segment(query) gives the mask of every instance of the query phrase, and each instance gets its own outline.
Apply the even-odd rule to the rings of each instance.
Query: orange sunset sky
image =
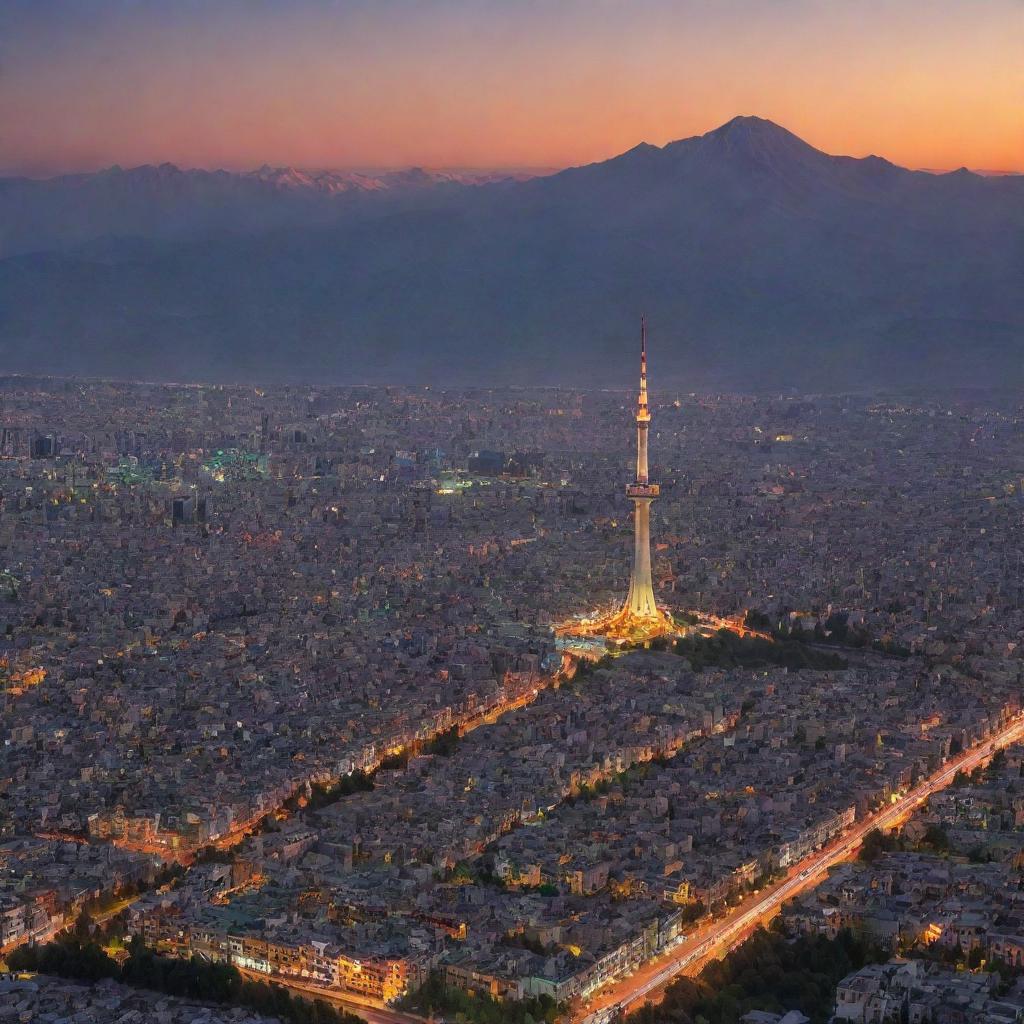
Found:
[[[876,153],[911,167],[1024,170],[1024,0],[416,0],[5,0],[0,5],[0,172],[39,175],[169,160],[183,166],[249,168],[264,164],[316,167],[557,167],[603,159],[643,141],[657,144],[709,130],[739,113],[771,118],[825,151],[858,155]]]

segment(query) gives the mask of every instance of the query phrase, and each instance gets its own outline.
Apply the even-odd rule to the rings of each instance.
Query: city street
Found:
[[[311,985],[305,985],[295,980],[289,980],[277,975],[272,978],[259,972],[240,967],[239,972],[250,980],[282,986],[291,992],[309,999],[319,998],[340,1008],[363,1018],[370,1024],[422,1024],[424,1018],[384,1007],[376,1006],[348,994],[343,998],[336,993]]]
[[[863,820],[838,839],[791,868],[786,877],[745,901],[730,915],[696,930],[680,945],[644,965],[632,975],[616,982],[588,1002],[576,1019],[583,1024],[603,1024],[619,1012],[634,1009],[646,1002],[655,1001],[665,985],[679,975],[696,976],[710,960],[720,957],[740,943],[757,927],[770,922],[785,901],[819,882],[830,868],[853,855],[871,830],[892,828],[935,793],[949,785],[959,771],[969,772],[986,762],[994,751],[1019,741],[1024,735],[1024,721],[1019,715],[1001,732],[946,762],[943,767],[887,808]]]

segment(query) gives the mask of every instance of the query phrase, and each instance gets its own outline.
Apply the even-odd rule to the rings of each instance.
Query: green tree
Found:
[[[895,837],[890,833],[883,833],[877,828],[869,831],[865,836],[858,854],[859,859],[867,863],[872,863],[885,852],[889,852],[895,848]]]

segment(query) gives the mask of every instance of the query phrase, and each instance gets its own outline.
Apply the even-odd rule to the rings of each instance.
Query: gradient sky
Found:
[[[183,166],[250,168],[265,163],[314,167],[491,167],[562,166],[602,159],[644,141],[658,144],[711,129],[737,114],[756,114],[777,121],[825,151],[858,155],[876,153],[913,167],[1024,169],[1024,0],[174,0],[0,0],[0,171],[36,175],[169,160]]]

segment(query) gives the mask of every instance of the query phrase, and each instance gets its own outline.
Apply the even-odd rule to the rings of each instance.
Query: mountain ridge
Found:
[[[132,231],[119,230],[108,206],[62,207],[76,216],[77,240],[0,258],[0,358],[11,369],[35,369],[38,351],[58,351],[67,371],[250,381],[272,377],[366,381],[613,383],[629,368],[617,365],[640,310],[650,314],[662,380],[743,387],[770,384],[835,388],[884,381],[1024,382],[1024,178],[988,178],[966,172],[935,175],[899,167],[879,157],[856,158],[826,155],[770,121],[746,117],[663,147],[642,144],[615,157],[542,177],[469,185],[455,181],[380,190],[320,194],[300,179],[263,201],[267,184],[221,171],[212,191],[182,200],[173,187],[180,177],[164,168],[170,199],[119,202],[135,219]],[[0,186],[0,226],[8,197]]]

